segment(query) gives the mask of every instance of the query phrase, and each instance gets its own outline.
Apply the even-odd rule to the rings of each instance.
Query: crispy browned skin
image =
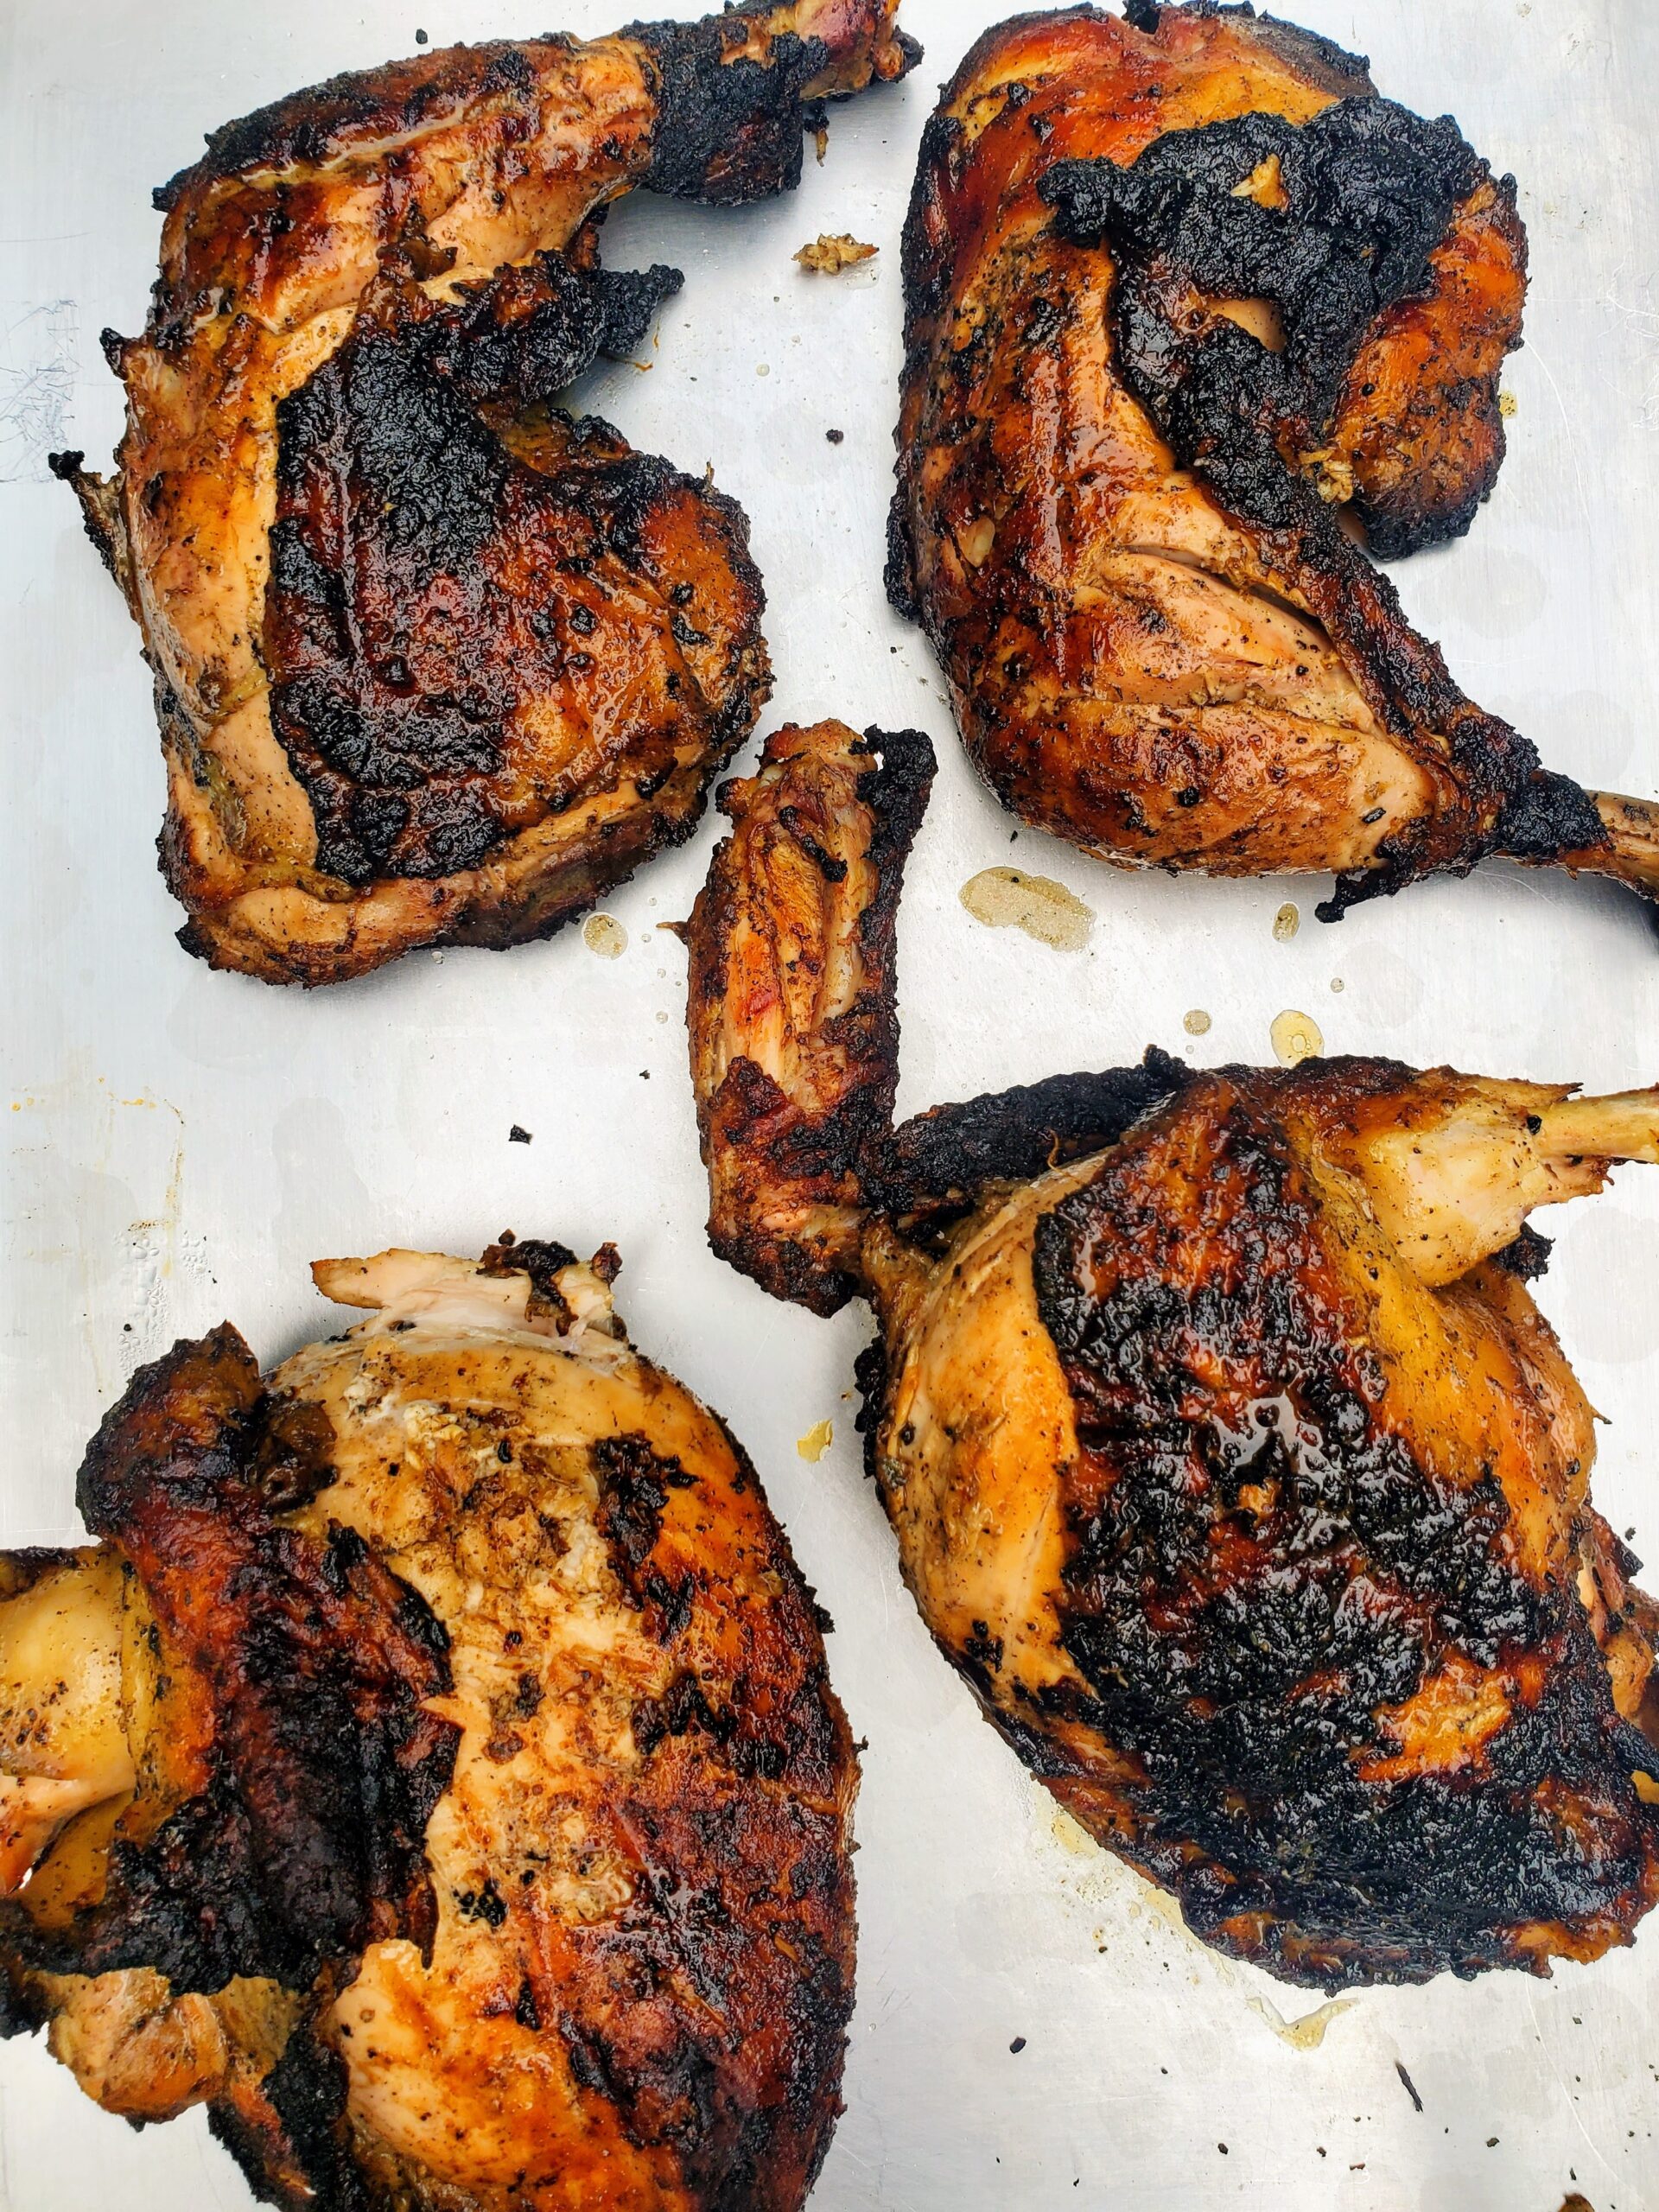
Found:
[[[1198,1935],[1292,1980],[1332,1987],[1594,1957],[1629,1937],[1659,1897],[1658,1610],[1630,1586],[1636,1565],[1590,1504],[1594,1419],[1526,1284],[1549,1249],[1526,1225],[1535,1207],[1600,1190],[1618,1159],[1659,1160],[1659,1091],[1584,1101],[1566,1089],[1357,1060],[1198,1076],[1167,1058],[937,1110],[893,1133],[893,910],[928,769],[924,741],[827,726],[774,739],[758,777],[727,797],[734,828],[691,925],[693,1068],[709,1157],[715,1248],[773,1290],[823,1312],[859,1288],[876,1308],[880,1336],[861,1363],[869,1459],[930,1630],[1020,1756],[1099,1840],[1173,1891]],[[839,1049],[845,1006],[859,1006],[863,1050]]]
[[[1528,741],[1466,698],[1354,539],[1363,524],[1379,554],[1398,554],[1465,530],[1503,461],[1500,369],[1520,335],[1527,254],[1512,180],[1495,178],[1447,123],[1425,124],[1376,97],[1362,60],[1248,10],[1148,3],[1121,20],[1090,7],[1018,18],[982,37],[958,70],[925,134],[906,242],[906,331],[891,578],[894,602],[925,623],[946,671],[959,724],[978,769],[1014,812],[1116,863],[1241,874],[1332,869],[1343,879],[1328,913],[1435,870],[1465,871],[1489,853],[1609,873],[1659,896],[1659,860],[1649,812],[1543,773]]]
[[[91,1449],[79,1496],[99,1548],[0,1560],[0,1961],[9,2030],[49,2023],[52,2048],[106,2110],[159,2121],[198,2103],[270,2202],[404,2212],[688,2212],[727,2206],[798,2212],[833,2129],[853,1986],[852,1745],[830,1688],[816,1610],[747,1461],[717,1418],[632,1350],[609,1301],[613,1253],[581,1268],[562,1247],[506,1243],[474,1265],[411,1252],[319,1265],[321,1287],[374,1318],[298,1355],[267,1381],[228,1327],[141,1373]]]
[[[722,205],[757,199],[798,181],[805,111],[906,72],[918,51],[893,25],[898,0],[756,0],[704,22],[644,26],[591,43],[563,36],[440,51],[306,91],[215,133],[202,160],[165,188],[161,274],[144,335],[105,344],[128,395],[128,426],[111,480],[58,456],[135,614],[154,673],[170,794],[161,854],[193,953],[270,981],[321,984],[359,974],[425,944],[509,944],[550,933],[696,823],[712,779],[749,732],[770,689],[761,589],[740,509],[596,421],[570,422],[553,404],[595,356],[638,353],[677,270],[613,276],[598,269],[598,228],[608,205],[636,186]]]
[[[775,1294],[833,1313],[856,1288],[866,1154],[890,1132],[898,1075],[893,940],[903,863],[927,800],[934,765],[929,741],[917,733],[859,738],[843,725],[825,722],[808,731],[789,727],[769,737],[759,775],[726,787],[719,804],[741,830],[719,848],[690,924],[690,1030],[701,1136],[711,1184],[710,1237],[715,1250]]]

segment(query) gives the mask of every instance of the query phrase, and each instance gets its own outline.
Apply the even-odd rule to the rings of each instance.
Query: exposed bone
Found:
[[[1602,1191],[1618,1160],[1659,1161],[1659,1090],[1600,1098],[1578,1098],[1545,1086],[1456,1079],[1447,1084],[1438,1113],[1433,1103],[1432,1078],[1423,1078],[1424,1106],[1356,1142],[1352,1161],[1364,1180],[1375,1214],[1420,1278],[1433,1286],[1446,1285],[1514,1243],[1534,1210]]]

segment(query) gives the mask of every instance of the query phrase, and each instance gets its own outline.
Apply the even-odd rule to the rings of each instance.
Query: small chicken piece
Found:
[[[1527,1287],[1549,1251],[1527,1223],[1535,1208],[1600,1191],[1618,1160],[1659,1161],[1659,1089],[1611,1098],[1360,1059],[1199,1075],[1156,1052],[1141,1068],[1066,1077],[890,1125],[897,1052],[893,914],[932,766],[925,739],[825,725],[772,739],[758,775],[725,795],[734,833],[716,856],[690,928],[692,1067],[710,1177],[715,1249],[776,1293],[828,1313],[857,1292],[874,1307],[880,1336],[860,1362],[869,1462],[930,1631],[1020,1757],[1095,1837],[1174,1894],[1195,1934],[1287,1979],[1329,1988],[1597,1958],[1659,1902],[1659,1608],[1632,1586],[1637,1565],[1591,1504],[1593,1414]]]
[[[918,52],[893,26],[898,0],[753,0],[702,22],[647,24],[592,42],[563,35],[442,50],[314,87],[215,132],[202,159],[162,189],[162,270],[143,334],[105,340],[129,410],[113,479],[85,474],[79,453],[55,457],[135,614],[154,677],[169,785],[162,866],[190,918],[181,941],[209,963],[279,982],[334,982],[429,944],[511,944],[550,934],[696,823],[712,779],[748,734],[770,690],[761,586],[739,508],[594,420],[571,422],[556,403],[594,359],[635,356],[680,272],[601,270],[597,236],[608,206],[634,188],[729,206],[794,188],[809,111],[906,72]]]
[[[944,668],[958,724],[978,770],[1014,813],[1115,863],[1236,875],[1334,870],[1340,882],[1322,918],[1438,871],[1464,873],[1489,855],[1609,874],[1659,898],[1654,810],[1544,772],[1528,740],[1466,697],[1366,553],[1394,557],[1466,531],[1504,458],[1499,376],[1521,334],[1527,253],[1513,179],[1496,177],[1447,118],[1428,123],[1376,95],[1363,59],[1251,9],[1132,0],[1122,19],[1090,6],[1017,17],[982,37],[958,69],[925,133],[905,242],[906,332],[889,585],[896,607],[924,624]]]
[[[199,2104],[269,2202],[437,2212],[648,2212],[730,2205],[797,2212],[833,2129],[852,1988],[854,1931],[849,1828],[856,1768],[845,1719],[829,1687],[818,1618],[750,1465],[718,1419],[633,1350],[611,1303],[613,1251],[583,1267],[563,1247],[505,1240],[476,1265],[412,1251],[318,1265],[319,1286],[370,1317],[263,1379],[229,1327],[141,1372],[90,1450],[79,1495],[97,1548],[7,1560],[0,1618],[0,1763],[11,1787],[71,1789],[11,1824],[0,1886],[0,1956],[10,2028],[49,2024],[51,2049],[107,2111],[154,2122]]]

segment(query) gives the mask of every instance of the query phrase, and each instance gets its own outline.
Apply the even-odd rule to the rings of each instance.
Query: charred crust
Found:
[[[268,1511],[278,1515],[296,1510],[308,1503],[334,1480],[334,1427],[325,1408],[308,1401],[272,1392],[264,1402],[264,1417],[259,1427],[252,1455],[249,1478]]]
[[[1504,807],[1493,841],[1493,851],[1503,855],[1529,861],[1553,861],[1566,854],[1603,848],[1611,842],[1609,830],[1592,798],[1572,779],[1554,772],[1541,771],[1514,793]]]
[[[899,1128],[883,1155],[875,1192],[886,1211],[902,1217],[969,1209],[988,1185],[1031,1181],[1052,1167],[1106,1150],[1150,1111],[1175,1096],[1195,1078],[1185,1065],[1153,1047],[1140,1067],[1052,1077],[1039,1084],[933,1109]]]
[[[621,34],[645,48],[654,68],[657,119],[645,184],[661,194],[718,205],[741,205],[798,187],[804,163],[804,94],[830,57],[824,41],[789,34],[773,39],[767,64],[746,56],[729,60],[732,25],[716,16],[699,22],[634,24]],[[758,10],[741,10],[738,22]]]
[[[1338,645],[1387,726],[1439,779],[1439,805],[1383,849],[1374,890],[1389,889],[1437,868],[1465,869],[1492,851],[1500,817],[1539,772],[1535,749],[1506,724],[1473,706],[1452,680],[1438,652],[1410,630],[1392,587],[1348,539],[1308,479],[1305,456],[1325,451],[1347,374],[1388,310],[1430,288],[1432,254],[1488,171],[1448,118],[1428,123],[1393,103],[1370,97],[1344,99],[1300,126],[1265,112],[1162,136],[1126,167],[1107,161],[1062,162],[1039,182],[1063,236],[1082,245],[1109,241],[1117,271],[1113,293],[1114,356],[1128,385],[1176,453],[1255,540],[1269,571],[1290,578]],[[1192,297],[1265,299],[1280,313],[1286,342],[1276,353],[1223,315],[1192,318]],[[1284,206],[1262,207],[1237,188],[1273,162]]]
[[[1264,111],[1161,136],[1127,165],[1108,160],[1060,162],[1038,185],[1064,236],[1080,245],[1109,240],[1119,270],[1116,357],[1134,390],[1186,465],[1200,467],[1233,512],[1274,530],[1296,518],[1287,503],[1287,441],[1296,437],[1305,451],[1332,419],[1343,381],[1369,331],[1388,308],[1427,288],[1431,254],[1485,170],[1449,118],[1428,123],[1396,104],[1373,97],[1344,99],[1300,125]],[[1286,347],[1277,354],[1229,322],[1190,337],[1175,322],[1174,289],[1187,283],[1205,297],[1268,299],[1284,320]],[[1277,162],[1284,208],[1266,208],[1236,190],[1265,162]]]
[[[1529,1224],[1524,1225],[1518,1237],[1509,1246],[1493,1255],[1491,1264],[1526,1283],[1542,1279],[1548,1274],[1554,1243]],[[1634,1563],[1629,1572],[1637,1571]]]
[[[477,410],[488,399],[521,407],[545,397],[601,350],[629,347],[676,272],[613,279],[546,257],[435,313],[407,289],[384,284],[336,353],[277,406],[278,460],[264,639],[274,729],[317,819],[319,869],[355,887],[392,877],[440,878],[477,868],[524,820],[508,747],[515,713],[526,695],[555,690],[582,671],[580,616],[591,620],[595,564],[620,568],[651,597],[651,579],[640,574],[642,529],[665,500],[690,495],[720,524],[723,511],[664,461],[620,451],[549,476],[513,457]],[[738,517],[727,550],[757,609],[760,596]],[[658,652],[671,670],[683,658],[665,603],[658,609]],[[721,755],[725,731],[709,728],[709,751]],[[546,557],[550,531],[563,550],[556,564]]]
[[[890,607],[904,620],[915,623],[921,619],[922,610],[916,575],[914,547],[909,517],[909,504],[907,492],[902,486],[895,492],[890,504],[887,525],[887,550],[883,584]]]
[[[170,213],[192,188],[203,192],[213,183],[258,170],[310,167],[326,162],[355,139],[413,133],[466,101],[507,96],[527,99],[536,88],[536,69],[525,49],[513,43],[454,47],[373,71],[343,73],[239,118],[206,137],[207,154],[153,191],[151,202],[159,213]],[[568,48],[570,41],[556,35],[539,43],[548,49]]]
[[[196,1761],[200,1780],[145,1841],[117,1832],[101,1898],[51,1932],[31,1923],[26,1897],[0,1911],[8,1948],[22,1961],[52,1971],[93,1974],[138,1964],[156,1967],[179,1990],[215,1991],[239,1975],[306,1986],[324,1961],[356,1949],[374,1932],[399,1932],[426,1945],[435,1919],[423,1848],[426,1821],[449,1780],[459,1732],[423,1710],[449,1683],[445,1632],[417,1593],[377,1563],[351,1531],[320,1541],[278,1523],[263,1481],[308,1483],[321,1440],[296,1433],[289,1408],[267,1397],[248,1347],[228,1325],[140,1370],[88,1449],[77,1497],[90,1532],[115,1544],[143,1586],[167,1672],[213,1687],[211,1717]],[[278,1433],[260,1460],[273,1414]]]
[[[575,1313],[565,1295],[558,1278],[565,1269],[578,1263],[576,1255],[569,1248],[556,1241],[518,1238],[509,1231],[483,1254],[478,1271],[487,1277],[506,1278],[518,1274],[528,1276],[531,1287],[526,1309],[529,1319],[552,1318],[561,1337],[568,1334],[576,1319]]]
[[[662,1518],[671,1491],[692,1487],[695,1481],[677,1459],[657,1455],[644,1435],[632,1434],[601,1439],[590,1449],[599,1493],[596,1519],[619,1580],[636,1607],[672,1598],[659,1575],[652,1575],[650,1566],[661,1533]]]
[[[477,404],[500,401],[524,410],[554,400],[600,358],[626,361],[641,346],[663,302],[683,289],[683,272],[661,264],[639,272],[580,268],[558,253],[545,252],[524,266],[505,268],[484,283],[464,289],[459,299],[420,325],[413,349],[423,364]]]
[[[1194,1932],[1294,1979],[1332,1987],[1529,1963],[1512,1938],[1529,1923],[1581,1925],[1641,1912],[1659,1887],[1659,1818],[1635,1798],[1630,1743],[1586,1617],[1569,1588],[1522,1573],[1504,1494],[1490,1470],[1446,1478],[1423,1465],[1394,1421],[1364,1314],[1326,1254],[1313,1195],[1254,1077],[1233,1072],[1203,1080],[1215,1139],[1206,1148],[1201,1232],[1171,1204],[1162,1116],[1131,1135],[1086,1188],[1065,1198],[1039,1222],[1033,1266],[1039,1308],[1071,1385],[1082,1456],[1070,1503],[1061,1639],[1090,1687],[1051,1696],[1037,1717],[1086,1728],[1140,1765],[1126,1854],[1175,1891]],[[1367,1775],[1394,1745],[1381,1713],[1414,1696],[1450,1654],[1497,1669],[1523,1651],[1540,1659],[1538,1695],[1516,1700],[1477,1766],[1453,1774]],[[1387,1073],[1355,1064],[1357,1084]]]
[[[332,2212],[375,2212],[375,2202],[350,2152],[347,2072],[340,2055],[318,2038],[310,2022],[301,2023],[262,2084],[262,2094],[253,2112],[219,2101],[209,2107],[209,2129],[237,2164],[257,2196],[295,2212],[320,2202]]]
[[[1248,0],[1242,4],[1219,8],[1219,14],[1254,20],[1251,32],[1256,41],[1294,68],[1308,84],[1340,98],[1363,97],[1373,92],[1370,58],[1343,48],[1338,42],[1271,14],[1256,15]]]

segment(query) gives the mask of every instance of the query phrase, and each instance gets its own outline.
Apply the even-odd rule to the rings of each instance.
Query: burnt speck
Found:
[[[509,1140],[510,1143],[527,1146],[533,1141],[533,1135],[515,1122],[510,1128]]]
[[[1415,2110],[1421,2113],[1424,2109],[1423,2101],[1403,2063],[1395,2061],[1395,2071],[1402,2085],[1410,2097]]]
[[[833,446],[840,446],[845,442],[845,433],[838,429],[830,429],[826,433],[826,441]]]
[[[1022,2036],[1016,2036],[1008,2046],[1012,2055],[1019,2055],[1027,2048],[1027,2039]]]

